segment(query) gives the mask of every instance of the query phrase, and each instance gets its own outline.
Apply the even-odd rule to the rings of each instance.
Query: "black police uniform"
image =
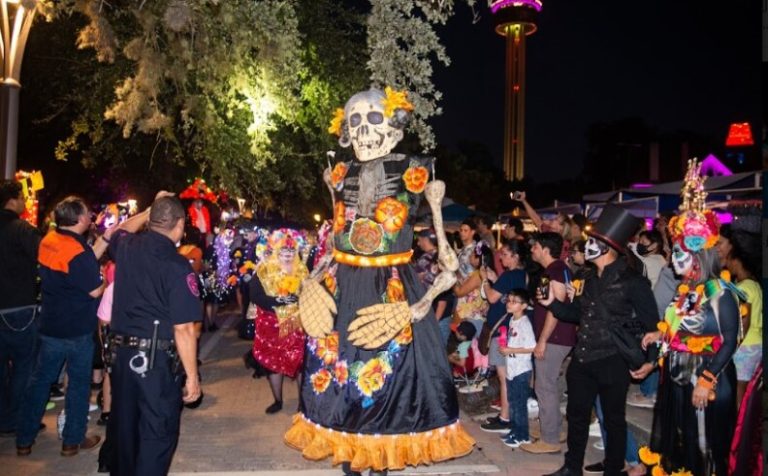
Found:
[[[113,407],[108,427],[108,438],[115,437],[116,453],[110,465],[111,474],[148,476],[167,474],[178,441],[182,396],[181,382],[174,368],[173,348],[171,342],[174,336],[173,326],[201,320],[201,305],[196,277],[187,259],[178,254],[173,242],[159,233],[148,231],[138,234],[118,232],[110,240],[109,251],[116,264],[116,271],[111,330],[116,341],[112,375]],[[142,351],[149,358],[148,342],[152,339],[155,320],[159,321],[157,335],[159,344],[151,370],[136,372],[142,358],[133,359]]]

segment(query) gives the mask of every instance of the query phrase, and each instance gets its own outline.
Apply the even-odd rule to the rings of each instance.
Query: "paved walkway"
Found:
[[[197,409],[183,411],[181,437],[171,470],[174,475],[194,474],[198,476],[221,474],[229,476],[264,475],[270,476],[339,475],[341,470],[332,467],[329,461],[311,462],[283,444],[282,437],[297,406],[297,392],[295,384],[286,379],[283,411],[275,415],[266,415],[263,410],[273,401],[265,379],[254,380],[243,366],[242,355],[250,346],[249,342],[238,339],[234,327],[237,317],[233,314],[224,314],[220,320],[222,330],[204,335],[201,344],[204,403]],[[483,474],[516,476],[539,475],[556,470],[562,462],[563,455],[531,455],[519,450],[513,450],[501,444],[496,433],[484,433],[468,414],[462,414],[466,429],[478,440],[475,451],[466,457],[429,467],[414,468],[390,474]],[[97,474],[97,450],[83,452],[72,458],[59,457],[60,442],[56,437],[56,417],[63,406],[61,402],[56,409],[46,412],[44,419],[48,429],[40,434],[29,458],[15,457],[15,441],[11,438],[0,439],[0,473],[6,476],[63,475]],[[88,432],[104,435],[104,428],[94,425],[99,413],[93,412]],[[599,460],[603,454],[589,444],[587,463]],[[635,419],[645,422],[650,421],[650,410],[637,410]]]

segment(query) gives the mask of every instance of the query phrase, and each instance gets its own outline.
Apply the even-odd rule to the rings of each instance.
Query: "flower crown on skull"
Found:
[[[299,232],[286,228],[281,228],[273,231],[268,238],[267,251],[271,254],[276,253],[283,249],[288,249],[298,251],[301,239]]]
[[[709,249],[716,245],[719,238],[719,222],[714,212],[705,208],[705,199],[707,194],[704,190],[704,183],[707,178],[700,175],[701,165],[696,158],[689,160],[681,195],[683,202],[680,208],[681,213],[671,218],[669,222],[668,227],[673,243],[677,243],[683,250],[694,253],[704,249]]]
[[[359,160],[370,160],[387,154],[403,137],[402,131],[409,121],[414,107],[408,100],[406,91],[397,91],[387,86],[384,91],[373,89],[355,94],[348,100],[343,109],[337,108],[327,131],[339,137],[339,144],[343,147],[353,146]]]

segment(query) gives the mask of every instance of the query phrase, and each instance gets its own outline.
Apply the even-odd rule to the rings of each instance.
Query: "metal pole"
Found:
[[[17,168],[17,151],[19,99],[20,84],[10,79],[0,83],[0,164],[2,162],[3,178],[8,179],[13,179]]]

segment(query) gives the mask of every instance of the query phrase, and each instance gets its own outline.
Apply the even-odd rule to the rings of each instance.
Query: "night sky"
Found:
[[[535,34],[527,38],[526,173],[539,183],[580,175],[587,144],[585,133],[590,124],[638,116],[664,133],[683,129],[725,140],[729,123],[748,121],[759,125],[761,97],[761,29],[760,2],[741,0],[718,1],[600,1],[545,0]],[[456,14],[440,32],[453,64],[437,69],[436,84],[443,93],[443,115],[432,120],[439,143],[450,146],[464,140],[487,144],[500,167],[503,155],[504,39],[493,32],[491,14],[484,0],[476,2],[482,20],[473,25],[469,8],[457,1]],[[752,128],[758,139],[760,131]]]

